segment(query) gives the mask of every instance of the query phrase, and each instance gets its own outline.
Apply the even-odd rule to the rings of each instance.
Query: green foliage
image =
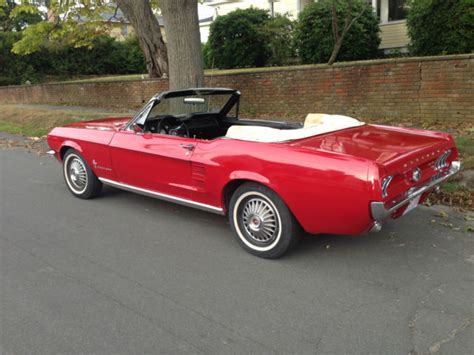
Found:
[[[218,68],[257,67],[276,64],[285,64],[292,53],[290,37],[291,39],[292,22],[285,16],[278,15],[274,19],[270,17],[268,11],[254,8],[236,10],[226,15],[217,17],[211,25],[208,48],[206,47],[205,57],[208,65],[212,63]]]
[[[41,47],[36,51],[27,55],[18,55],[11,52],[12,47],[21,37],[21,33],[12,32],[0,33],[0,85],[7,85],[22,84],[28,81],[35,83],[42,81],[45,77],[68,78],[85,75],[129,74],[146,72],[145,61],[137,40],[133,37],[123,42],[119,42],[109,36],[100,36],[92,39],[92,48],[83,47],[77,48],[69,44],[52,47]]]
[[[291,58],[295,57],[295,52],[292,39],[293,38],[294,24],[287,16],[281,15],[278,14],[265,23],[262,29],[263,33],[266,38],[266,42],[268,47],[269,56],[266,64],[273,65],[283,65],[288,64]]]
[[[0,85],[12,85],[21,83],[27,80],[34,82],[38,82],[38,76],[34,67],[32,64],[32,60],[36,60],[38,58],[34,58],[19,57],[11,53],[11,48],[16,41],[20,39],[21,34],[16,32],[0,32]]]
[[[210,69],[214,67],[213,62],[209,41],[203,44],[202,45],[203,56],[204,64],[204,69]]]
[[[33,24],[40,22],[42,18],[41,14],[37,11],[35,7],[31,5],[19,6],[16,4],[14,0],[0,0],[0,31],[8,32],[9,31],[20,31],[28,25]]]
[[[228,68],[258,66],[264,66],[267,55],[265,39],[260,30],[265,23],[269,19],[269,15],[267,11],[254,8],[248,9],[238,9],[226,15],[217,17],[210,27],[209,43],[214,61],[215,66],[219,68]]]
[[[411,5],[407,20],[408,30],[411,40],[410,49],[413,54],[418,55],[432,55],[466,53],[470,53],[474,51],[474,2],[471,0],[419,0],[411,2]]]
[[[49,13],[52,17],[49,20],[31,24],[25,29],[21,40],[14,45],[13,52],[22,55],[26,55],[40,50],[46,47],[61,47],[65,45],[70,45],[77,48],[82,47],[92,48],[96,37],[106,34],[111,24],[103,20],[102,14],[107,13],[113,14],[114,8],[102,1],[79,0],[73,1],[51,0],[25,0],[15,7],[9,16],[14,18],[21,14],[28,14],[32,16],[40,14],[40,5],[48,4]]]
[[[307,5],[300,14],[296,25],[294,38],[297,51],[303,63],[324,63],[328,61],[331,55],[334,45],[334,40],[332,30],[332,0],[321,0],[316,3]],[[376,58],[378,55],[378,47],[380,42],[379,33],[379,22],[370,4],[361,0],[354,0],[352,11],[352,18],[362,13],[362,14],[352,26],[344,38],[337,60],[340,61],[359,60]],[[343,0],[336,0],[336,9],[338,21],[338,25],[341,30],[344,26],[344,21],[347,11],[347,1]]]

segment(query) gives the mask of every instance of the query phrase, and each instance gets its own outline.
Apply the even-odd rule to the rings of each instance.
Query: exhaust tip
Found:
[[[371,229],[370,228],[370,232],[380,232],[382,228],[382,224],[379,222],[374,222],[374,223]]]

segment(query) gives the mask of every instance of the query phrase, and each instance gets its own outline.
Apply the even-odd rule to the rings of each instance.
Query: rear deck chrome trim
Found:
[[[167,201],[176,203],[182,205],[195,208],[206,211],[222,215],[226,214],[222,208],[209,205],[178,197],[149,190],[122,183],[112,180],[104,178],[99,178],[100,181],[106,185],[107,185],[128,191],[133,192],[147,196]]]
[[[386,208],[383,202],[370,202],[370,208],[373,219],[377,222],[382,222],[389,218],[391,214],[408,203],[413,199],[422,194],[432,189],[436,189],[439,185],[450,177],[459,172],[461,167],[460,161],[452,161],[449,170],[445,174],[440,177],[413,191],[410,191],[405,198],[389,208]]]

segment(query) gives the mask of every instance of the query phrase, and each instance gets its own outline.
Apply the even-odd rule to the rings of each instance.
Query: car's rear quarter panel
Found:
[[[196,199],[200,202],[214,205],[222,202],[222,192],[227,183],[237,180],[247,180],[259,182],[275,191],[285,202],[306,231],[312,233],[357,234],[362,233],[370,227],[372,222],[369,210],[369,201],[372,196],[371,185],[368,181],[368,164],[366,160],[328,152],[312,152],[282,144],[260,143],[223,139],[219,139],[214,141],[199,143],[193,155],[193,164],[200,166],[202,179],[202,167],[205,166],[204,186],[196,191]]]

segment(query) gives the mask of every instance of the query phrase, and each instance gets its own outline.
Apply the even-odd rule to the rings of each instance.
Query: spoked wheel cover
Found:
[[[273,202],[266,196],[259,192],[251,191],[241,195],[236,202],[233,213],[234,223],[237,233],[240,238],[248,247],[258,251],[266,251],[271,249],[279,242],[281,235],[281,220],[279,212]]]
[[[76,194],[82,194],[87,188],[88,180],[88,176],[85,164],[79,156],[75,154],[69,154],[66,158],[64,165],[64,175],[67,183],[72,192]]]

